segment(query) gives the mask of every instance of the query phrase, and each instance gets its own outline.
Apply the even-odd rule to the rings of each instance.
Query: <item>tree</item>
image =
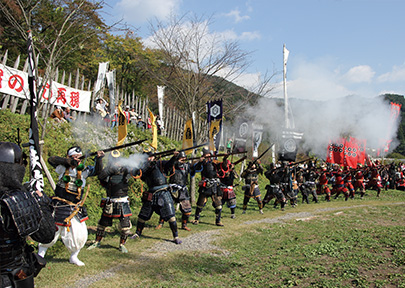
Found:
[[[163,68],[158,72],[150,71],[160,84],[168,87],[167,91],[173,104],[186,113],[187,118],[191,117],[193,111],[197,112],[197,117],[203,117],[205,110],[205,102],[215,98],[223,98],[225,102],[229,99],[229,95],[221,91],[221,83],[227,81],[232,81],[244,71],[248,65],[248,59],[249,53],[241,50],[237,41],[227,39],[220,34],[210,33],[209,28],[212,20],[193,17],[184,17],[171,16],[166,24],[156,19],[156,24],[151,23],[150,28],[152,36],[146,42],[160,53]],[[220,91],[213,89],[215,85]],[[201,131],[197,131],[197,135],[201,135]]]
[[[25,55],[28,31],[32,31],[34,42],[34,53],[38,55],[39,62],[35,66],[42,75],[41,82],[37,81],[37,95],[41,95],[47,84],[51,85],[52,80],[55,79],[57,68],[61,66],[66,69],[71,69],[81,62],[86,61],[86,57],[93,57],[92,52],[99,42],[99,40],[107,28],[100,17],[97,11],[102,8],[103,2],[92,2],[84,0],[50,0],[40,1],[18,0],[14,1],[0,0],[0,14],[6,27],[2,32],[1,39],[8,39],[15,37],[20,40],[14,40],[11,44],[15,44],[22,55]],[[39,123],[42,127],[42,133],[41,138],[44,139],[46,131],[46,119]],[[3,48],[8,48],[6,43],[2,41]],[[15,31],[18,31],[19,35],[14,35]],[[49,109],[52,105],[48,105]]]
[[[122,91],[128,93],[132,93],[134,91],[141,95],[147,95],[151,93],[151,89],[156,92],[156,82],[152,80],[148,71],[156,71],[160,65],[155,53],[149,49],[145,48],[140,38],[134,36],[133,32],[128,32],[124,35],[115,35],[107,34],[102,46],[100,48],[100,53],[102,59],[109,62],[110,69],[115,69],[117,72],[117,83]]]

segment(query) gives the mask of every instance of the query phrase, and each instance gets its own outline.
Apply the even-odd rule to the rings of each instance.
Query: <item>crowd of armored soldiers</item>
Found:
[[[382,190],[392,189],[405,190],[405,178],[403,172],[405,167],[402,163],[400,164],[391,163],[387,165],[383,165],[377,160],[371,165],[359,165],[355,168],[351,168],[347,166],[342,166],[338,164],[322,163],[322,165],[317,165],[317,161],[311,160],[301,165],[292,165],[285,162],[278,165],[270,164],[270,169],[263,174],[270,180],[270,184],[266,186],[267,193],[262,202],[262,206],[268,203],[274,198],[274,208],[280,203],[282,210],[288,201],[294,208],[298,203],[298,195],[302,194],[302,203],[310,203],[310,196],[313,202],[318,203],[320,198],[324,197],[325,201],[330,201],[338,198],[341,194],[347,202],[348,199],[354,199],[356,194],[363,198],[367,190],[371,190],[375,191],[378,198]],[[263,170],[259,166],[257,170]]]

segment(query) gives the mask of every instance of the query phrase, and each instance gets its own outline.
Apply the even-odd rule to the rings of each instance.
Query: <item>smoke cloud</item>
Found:
[[[378,149],[385,140],[390,139],[396,139],[396,134],[400,120],[398,118],[393,124],[390,115],[390,104],[381,97],[369,98],[365,98],[357,96],[347,96],[347,97],[326,101],[316,101],[297,99],[290,99],[289,102],[291,109],[289,115],[290,123],[294,123],[297,130],[304,133],[302,144],[304,151],[312,153],[321,158],[325,159],[327,148],[329,141],[348,136],[367,140],[367,148]],[[284,106],[282,99],[278,99],[260,98],[258,105],[248,108],[245,117],[254,122],[259,123],[264,125],[270,142],[274,143],[285,125]],[[391,145],[391,149],[395,148],[398,144],[398,140],[394,140]],[[291,111],[293,115],[291,118]]]

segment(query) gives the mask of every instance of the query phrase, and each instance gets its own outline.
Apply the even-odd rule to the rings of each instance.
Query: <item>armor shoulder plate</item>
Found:
[[[29,192],[23,191],[14,191],[6,194],[8,195],[0,200],[7,206],[7,207],[11,214],[14,223],[17,229],[18,233],[21,237],[25,237],[39,230],[39,224],[42,217],[42,213],[39,205],[37,201],[33,195]]]

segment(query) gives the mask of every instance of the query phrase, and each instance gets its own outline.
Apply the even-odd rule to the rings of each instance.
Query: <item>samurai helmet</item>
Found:
[[[23,153],[21,149],[17,144],[10,142],[0,142],[0,162],[13,163],[21,164],[22,166],[24,163],[23,159],[24,161]]]

